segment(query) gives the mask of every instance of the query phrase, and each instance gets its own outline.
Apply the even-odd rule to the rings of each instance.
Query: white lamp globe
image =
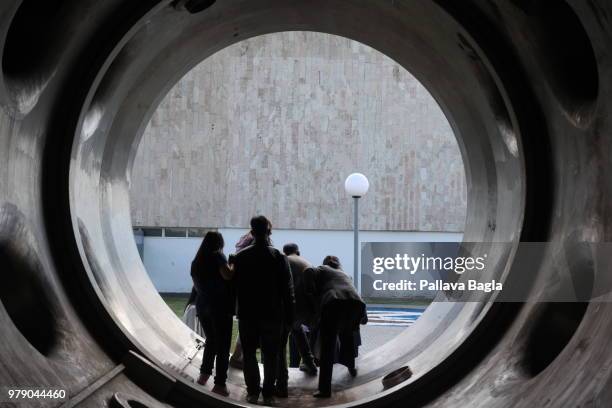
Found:
[[[366,176],[360,173],[351,173],[347,178],[345,182],[345,190],[350,196],[355,197],[361,197],[365,195],[368,191],[369,187],[369,182]]]

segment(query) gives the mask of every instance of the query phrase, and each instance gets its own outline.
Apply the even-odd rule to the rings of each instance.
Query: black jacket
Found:
[[[366,306],[354,287],[350,278],[341,269],[335,269],[325,265],[314,268],[309,268],[304,271],[304,289],[307,296],[310,300],[311,307],[319,318],[327,306],[333,302],[340,301],[347,302],[353,305],[351,316],[346,316],[353,324],[357,329],[360,323],[367,319]]]
[[[195,258],[191,266],[191,274],[197,294],[196,299],[196,309],[199,316],[203,316],[204,313],[223,314],[228,314],[233,315],[235,307],[235,297],[232,282],[223,279],[219,269],[222,265],[227,264],[227,259],[222,253],[218,252],[212,253],[205,251]]]
[[[255,244],[248,247],[236,254],[234,262],[234,268],[235,272],[234,279],[236,290],[238,309],[238,318],[252,320],[282,322],[288,325],[292,324],[294,317],[294,309],[295,305],[293,283],[287,258],[276,249],[265,244]]]

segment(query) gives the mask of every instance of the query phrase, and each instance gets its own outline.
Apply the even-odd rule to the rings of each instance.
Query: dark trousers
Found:
[[[336,301],[323,308],[319,330],[320,342],[320,360],[319,391],[323,393],[331,393],[331,387],[334,361],[336,360],[336,353],[340,353],[340,361],[349,368],[355,368],[354,341],[355,320],[351,315],[355,310],[349,302]],[[338,340],[340,341],[340,350],[336,349]]]
[[[286,355],[286,352],[288,337],[292,343],[295,343],[295,352],[297,355],[297,362],[294,366],[294,357],[290,354],[290,367],[299,367],[300,358],[306,364],[313,366],[314,364],[314,359],[307,336],[300,324],[296,324],[291,330],[284,328],[281,338],[281,347],[278,355],[279,357],[277,380],[277,387],[282,388],[286,388],[288,383],[288,371]]]
[[[281,322],[269,321],[251,320],[243,318],[239,320],[239,330],[240,338],[243,350],[243,358],[244,364],[243,371],[248,395],[259,395],[260,390],[264,397],[272,397],[274,393],[278,362],[278,355],[280,348],[282,329]],[[264,368],[264,374],[263,389],[260,385],[260,376],[256,353],[258,346],[261,346],[261,352]]]
[[[282,389],[287,388],[288,384],[288,370],[286,354],[287,348],[287,344],[290,331],[287,327],[283,327],[281,332],[280,345],[277,355],[278,356],[276,386]]]
[[[298,368],[300,364],[301,358],[296,342],[295,337],[292,332],[289,338],[289,367],[296,368]]]
[[[216,314],[209,311],[198,312],[198,316],[206,338],[202,363],[200,370],[202,374],[212,375],[213,366],[216,361],[216,366],[214,382],[217,385],[224,385],[226,381],[229,362],[229,354],[230,350],[233,324],[233,317],[229,314]]]
[[[290,332],[289,345],[290,367],[299,367],[300,361],[301,361],[308,365],[314,365],[314,357],[311,350],[309,337],[302,327],[302,324],[296,323]]]

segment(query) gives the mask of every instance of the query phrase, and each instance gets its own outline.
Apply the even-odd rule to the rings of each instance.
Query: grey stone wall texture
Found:
[[[143,136],[135,161],[131,181],[131,203],[133,223],[138,226],[223,227],[246,227],[253,214],[266,214],[277,228],[302,229],[351,229],[351,200],[343,190],[346,175],[357,171],[366,174],[370,181],[370,191],[360,202],[362,228],[368,230],[436,231],[463,231],[465,217],[466,187],[463,164],[454,135],[442,111],[428,92],[411,74],[386,56],[367,46],[342,37],[310,32],[287,32],[260,36],[233,45],[204,60],[173,87],[154,114]]]

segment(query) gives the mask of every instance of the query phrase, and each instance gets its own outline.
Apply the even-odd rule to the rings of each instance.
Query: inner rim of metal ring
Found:
[[[313,1],[306,4],[271,0],[249,3],[234,1],[220,2],[202,13],[191,14],[167,5],[160,5],[134,26],[115,47],[91,87],[88,99],[83,107],[73,145],[70,175],[70,201],[73,226],[86,272],[111,322],[130,345],[185,385],[198,375],[199,357],[192,359],[199,339],[175,317],[158,295],[141,263],[132,235],[129,205],[130,171],[140,138],[148,121],[165,94],[184,74],[209,55],[240,40],[266,33],[293,30],[319,31],[344,36],[366,44],[384,53],[402,65],[425,85],[443,109],[456,135],[465,165],[468,190],[468,209],[464,239],[473,242],[518,242],[522,228],[525,190],[525,176],[521,142],[517,122],[508,97],[487,54],[462,26],[436,4],[406,4],[401,8],[378,3]],[[333,399],[319,404],[331,405],[386,398],[404,392],[453,355],[482,322],[493,305],[434,303],[410,330],[358,360],[361,374],[354,380],[340,370],[334,374],[335,393]],[[292,405],[316,388],[316,381],[295,370],[290,373],[290,388],[296,392],[285,404]],[[408,364],[413,372],[412,378],[384,391],[381,379],[391,372]],[[491,273],[503,279],[510,254],[502,253],[490,259]],[[240,373],[230,372],[229,386],[233,396],[245,391]]]

